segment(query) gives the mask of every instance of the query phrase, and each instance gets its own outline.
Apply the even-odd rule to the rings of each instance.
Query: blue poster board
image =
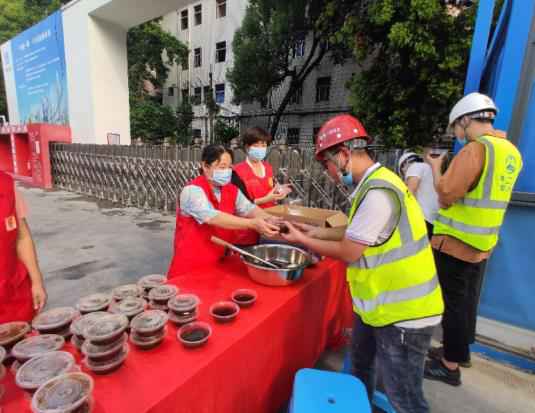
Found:
[[[67,125],[69,121],[68,112],[68,99],[63,29],[61,11],[58,11],[22,33],[11,39],[11,49],[19,119],[21,123],[36,122]]]

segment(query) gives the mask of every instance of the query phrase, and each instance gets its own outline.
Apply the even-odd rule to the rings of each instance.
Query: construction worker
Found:
[[[333,179],[344,184],[352,190],[352,205],[349,216],[350,222],[343,239],[339,241],[319,240],[321,229],[288,223],[288,234],[283,235],[288,241],[301,244],[320,255],[332,257],[348,263],[347,276],[356,315],[351,348],[353,373],[365,383],[370,400],[374,389],[374,365],[376,360],[389,401],[398,413],[421,413],[430,411],[422,389],[424,362],[434,328],[440,323],[443,306],[441,293],[423,214],[415,198],[395,173],[373,161],[366,148],[371,141],[359,120],[349,115],[339,115],[326,122],[317,135],[316,156]]]
[[[461,373],[458,365],[470,367],[469,344],[474,340],[476,319],[484,264],[498,240],[498,234],[517,178],[522,167],[522,158],[516,147],[504,138],[503,133],[495,130],[492,125],[497,112],[495,104],[489,97],[479,93],[471,93],[462,98],[452,109],[449,116],[449,126],[461,144],[468,142],[454,158],[445,173],[441,174],[444,155],[437,158],[427,157],[427,161],[432,167],[435,185],[441,207],[434,225],[434,234],[431,242],[434,250],[437,268],[445,303],[445,313],[442,321],[443,333],[443,347],[431,349],[425,371],[425,377],[457,386],[461,384]]]
[[[38,263],[34,245],[28,225],[25,220],[26,210],[25,203],[14,187],[14,180],[7,174],[0,170],[0,320],[0,324],[12,321],[31,321],[35,314],[43,308],[47,299],[47,295],[43,282],[43,278]]]

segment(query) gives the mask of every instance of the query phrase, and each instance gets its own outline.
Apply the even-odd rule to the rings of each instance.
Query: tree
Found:
[[[250,0],[241,28],[235,34],[232,45],[234,54],[234,65],[226,74],[234,92],[234,100],[236,104],[262,101],[275,89],[283,90],[287,86],[276,109],[270,128],[272,136],[276,135],[280,119],[292,97],[298,93],[308,75],[329,55],[335,63],[342,63],[348,50],[344,43],[329,44],[329,40],[343,24],[345,17],[343,10],[339,10],[334,1],[316,0]],[[309,43],[302,58],[293,59],[305,38]]]
[[[175,141],[177,130],[177,119],[176,115],[171,107],[150,99],[134,100],[131,105],[130,110],[131,132],[132,138],[141,138],[143,141],[158,144],[162,143],[165,138],[169,138]]]
[[[164,84],[168,77],[171,64],[181,64],[187,59],[188,53],[188,48],[174,36],[162,29],[159,23],[160,18],[137,26],[129,30],[127,37],[128,63],[129,86],[131,99],[142,100],[146,97],[145,82],[150,82],[156,89],[160,89]]]
[[[445,125],[450,108],[462,95],[465,75],[473,32],[475,7],[456,9],[445,5],[441,0],[353,0],[347,19],[334,40],[351,46],[362,70],[356,74],[350,83],[352,107],[356,116],[360,118],[371,135],[376,135],[386,146],[413,146],[431,141]]]
[[[236,127],[226,122],[221,119],[217,119],[215,123],[214,130],[215,143],[220,143],[226,145],[228,145],[232,139],[236,138],[239,134],[239,129]]]
[[[191,104],[188,100],[184,100],[177,108],[176,112],[177,120],[177,142],[183,145],[187,145],[191,144],[192,136],[192,127],[191,127],[194,117],[193,108]]]

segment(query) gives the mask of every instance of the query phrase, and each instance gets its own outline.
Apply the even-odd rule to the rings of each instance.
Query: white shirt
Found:
[[[437,217],[437,213],[439,208],[438,197],[435,188],[431,166],[426,163],[420,162],[414,162],[408,166],[406,174],[406,179],[410,177],[415,177],[419,178],[419,186],[416,193],[416,197],[423,211],[426,221],[432,224]]]
[[[352,241],[371,246],[383,243],[389,238],[396,227],[400,216],[401,208],[398,198],[392,191],[384,189],[371,189],[365,196],[361,202],[351,222],[346,231],[345,237]],[[441,316],[436,316],[415,320],[404,321],[394,324],[399,327],[416,329],[436,325],[441,322]],[[381,166],[378,162],[368,169],[352,194],[350,199],[354,199],[367,177]]]

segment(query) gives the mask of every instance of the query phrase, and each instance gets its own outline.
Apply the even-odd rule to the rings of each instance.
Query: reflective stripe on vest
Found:
[[[515,147],[504,139],[490,136],[482,136],[476,140],[485,146],[485,162],[483,172],[477,185],[466,194],[464,198],[460,199],[447,209],[440,209],[435,223],[434,234],[452,236],[477,249],[484,251],[489,251],[496,245],[499,233],[512,191],[513,186],[522,167],[521,155]]]
[[[353,296],[353,303],[360,311],[367,312],[375,310],[379,305],[383,305],[402,302],[423,297],[433,292],[439,285],[439,281],[436,273],[435,276],[428,281],[421,284],[394,291],[387,291],[377,295],[374,299],[368,300],[363,300]]]
[[[423,214],[417,203],[403,183],[393,172],[383,167],[373,172],[362,185],[353,203],[350,215],[351,223],[360,204],[370,190],[380,189],[392,192],[400,207],[399,220],[389,239],[382,244],[368,247],[358,261],[348,266],[347,275],[352,297],[354,311],[360,316],[364,323],[375,327],[379,327],[402,321],[427,317],[441,314],[443,310],[442,296],[431,249],[427,235]]]

